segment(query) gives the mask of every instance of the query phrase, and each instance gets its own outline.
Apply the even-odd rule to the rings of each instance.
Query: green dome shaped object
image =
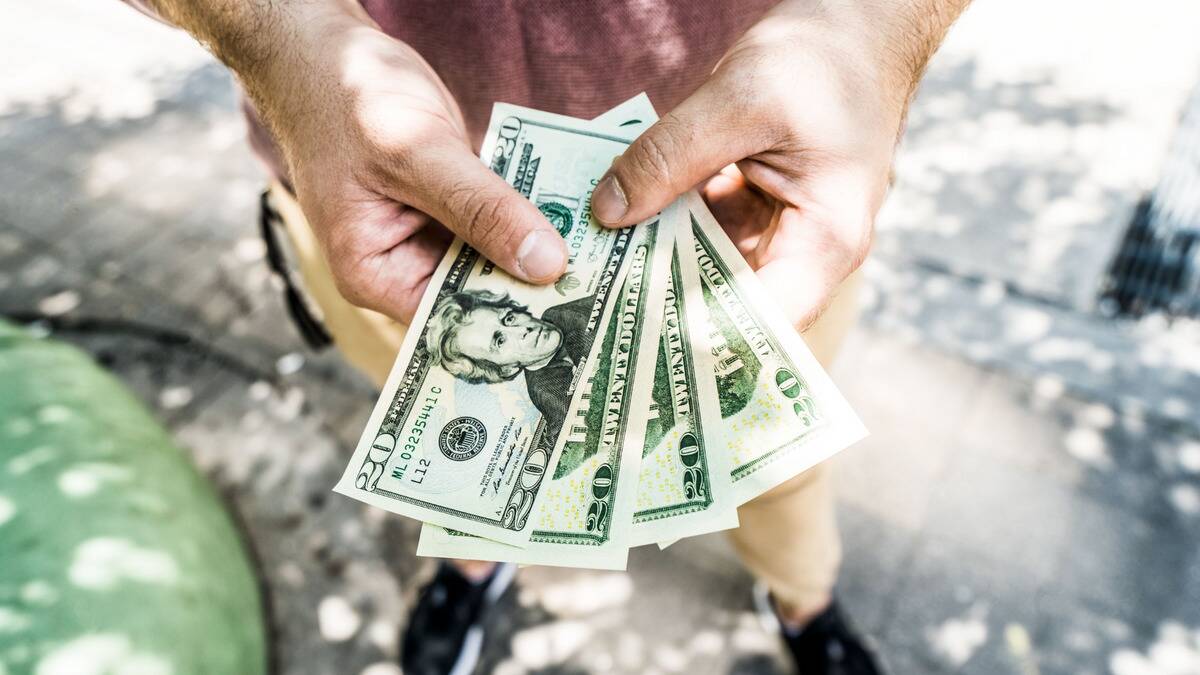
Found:
[[[211,487],[139,401],[81,352],[55,341],[36,338],[0,320],[0,675],[93,675],[127,673],[150,675],[255,675],[268,670],[262,601],[252,566],[233,523]]]

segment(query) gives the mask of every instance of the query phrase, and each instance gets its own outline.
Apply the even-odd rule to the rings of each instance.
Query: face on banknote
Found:
[[[553,286],[537,287],[516,281],[462,242],[454,243],[436,272],[376,408],[337,491],[398,513],[517,546],[527,545],[532,527],[531,518],[548,476],[553,474],[565,440],[564,425],[585,371],[615,305],[618,291],[647,228],[611,230],[598,227],[590,216],[590,192],[611,162],[627,145],[631,137],[593,130],[586,122],[498,104],[481,155],[495,171],[537,206],[568,243],[569,261],[566,273]]]

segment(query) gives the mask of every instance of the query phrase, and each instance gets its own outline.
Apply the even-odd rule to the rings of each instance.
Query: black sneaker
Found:
[[[786,631],[778,619],[773,602],[765,585],[757,584],[754,590],[755,607],[765,628],[776,631],[782,636],[800,675],[883,675],[883,671],[873,651],[844,616],[835,598],[826,610],[814,618],[799,632]]]
[[[479,658],[483,643],[482,617],[512,583],[516,570],[514,564],[498,564],[489,577],[475,584],[465,578],[451,564],[442,562],[433,580],[423,589],[411,614],[404,634],[401,655],[401,665],[405,675],[466,675],[474,670]]]

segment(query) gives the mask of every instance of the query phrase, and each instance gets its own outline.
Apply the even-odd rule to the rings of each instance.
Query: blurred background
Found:
[[[839,593],[860,627],[874,636],[895,674],[1200,674],[1200,39],[1200,3],[977,0],[934,60],[914,105],[868,271],[870,301],[833,374],[873,434],[835,460],[846,555]],[[374,403],[374,389],[333,351],[310,352],[290,324],[258,234],[258,202],[265,178],[248,151],[230,75],[192,40],[113,1],[5,1],[0,31],[0,315],[25,330],[0,329],[0,474],[0,673],[190,673],[186,658],[147,648],[109,623],[146,627],[138,607],[173,603],[187,609],[192,635],[282,673],[393,675],[405,610],[433,565],[414,556],[418,524],[330,493]],[[628,573],[529,568],[489,634],[483,671],[507,673],[784,673],[775,636],[762,632],[750,608],[749,579],[720,535],[632,553]],[[75,389],[44,377],[37,345],[45,336],[76,345],[133,392],[185,451],[186,466],[144,464],[109,451],[99,460],[87,424],[53,397],[110,402],[108,381]],[[105,510],[131,494],[140,500],[101,525],[55,519],[55,508]],[[30,522],[65,538],[30,565]],[[145,512],[167,523],[165,535],[144,530]],[[217,613],[197,611],[207,597],[220,599]],[[130,434],[153,422],[130,413]],[[111,606],[90,618],[71,607]],[[196,499],[186,510],[161,495]],[[69,617],[50,625],[44,612]]]

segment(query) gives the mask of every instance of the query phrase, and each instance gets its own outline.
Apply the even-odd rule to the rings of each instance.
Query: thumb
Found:
[[[711,79],[691,96],[638,137],[615,162],[598,184],[592,195],[592,212],[601,223],[613,227],[631,225],[651,216],[701,181],[717,173],[725,166],[767,149],[771,144],[764,127],[757,128],[720,80]]]
[[[534,283],[549,283],[562,275],[567,263],[565,242],[536,207],[490,170],[463,146],[449,144],[428,150],[410,169],[408,203],[435,218],[490,260],[519,279]]]

